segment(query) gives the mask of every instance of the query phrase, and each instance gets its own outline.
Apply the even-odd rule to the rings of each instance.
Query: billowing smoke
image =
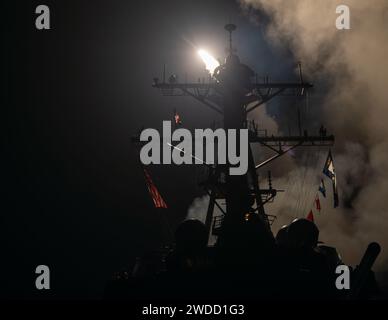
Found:
[[[205,223],[206,219],[207,208],[209,201],[209,196],[205,195],[204,196],[195,198],[188,210],[187,217],[185,218],[190,219],[195,219]]]
[[[358,262],[369,241],[378,241],[382,246],[382,253],[377,262],[379,269],[388,270],[388,215],[387,211],[388,187],[388,126],[386,122],[388,110],[388,91],[386,87],[388,83],[388,2],[384,0],[363,1],[355,0],[340,1],[330,0],[321,1],[301,0],[241,0],[243,10],[249,14],[255,12],[254,17],[261,27],[266,28],[268,39],[274,46],[280,49],[286,47],[291,50],[297,60],[302,60],[305,74],[318,88],[320,84],[325,88],[319,92],[322,96],[315,100],[311,121],[315,123],[323,122],[329,132],[335,134],[336,142],[333,152],[340,194],[340,208],[333,209],[331,194],[330,181],[326,180],[329,197],[322,201],[322,213],[315,216],[321,231],[321,239],[330,245],[336,246],[346,263],[353,264]],[[287,171],[274,181],[274,186],[286,189],[268,209],[270,213],[277,213],[278,219],[274,227],[274,231],[283,224],[288,224],[293,217],[306,215],[313,203],[326,153],[305,150],[308,160],[294,161],[294,166],[287,166]],[[336,6],[344,4],[350,8],[350,30],[338,30],[335,25],[336,17]],[[260,22],[262,14],[270,18]]]
[[[207,195],[203,195],[205,196],[195,198],[193,202],[189,208],[188,213],[186,219],[195,219],[205,223],[208,206],[210,197]],[[213,218],[217,216],[221,216],[222,212],[215,205],[213,213]],[[210,234],[208,244],[211,245],[215,244],[216,240],[216,237],[215,237]],[[222,207],[225,207],[223,203],[219,201],[219,205]]]

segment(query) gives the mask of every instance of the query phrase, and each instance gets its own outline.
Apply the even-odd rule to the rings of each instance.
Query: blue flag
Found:
[[[339,203],[339,199],[337,185],[336,173],[335,172],[331,150],[329,150],[329,153],[327,158],[323,169],[323,173],[332,180],[333,188],[333,190],[334,208],[338,207]]]
[[[323,180],[322,178],[319,186],[319,190],[323,196],[324,197],[326,197],[326,190],[325,185]]]
[[[329,153],[324,166],[323,171],[324,174],[331,179],[333,179],[335,176],[335,172],[331,150],[329,150]]]

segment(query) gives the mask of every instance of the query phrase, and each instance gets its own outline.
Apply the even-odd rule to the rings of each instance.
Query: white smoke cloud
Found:
[[[204,223],[205,223],[210,197],[207,195],[203,195],[205,196],[195,198],[189,208],[187,214],[186,219],[196,219]],[[222,215],[222,213],[220,209],[216,206],[214,207],[213,218]],[[216,237],[211,234],[210,233],[209,238],[208,245],[214,245],[216,241]],[[224,203],[221,202],[223,201],[217,200],[219,204],[223,210],[225,208]]]
[[[314,82],[325,81],[329,88],[326,93],[319,111],[329,131],[336,135],[336,145],[333,152],[341,198],[341,208],[333,209],[331,198],[322,202],[322,213],[316,217],[323,241],[338,248],[347,263],[356,264],[370,241],[378,241],[382,246],[382,253],[377,262],[377,268],[387,270],[388,266],[388,236],[386,231],[388,227],[387,201],[388,197],[388,127],[386,123],[388,107],[388,91],[386,87],[388,80],[388,2],[384,0],[363,1],[349,0],[340,3],[334,0],[319,1],[303,0],[241,0],[242,8],[249,13],[253,7],[271,18],[266,28],[269,41],[278,48],[287,44],[298,60],[302,60],[306,75]],[[323,167],[312,170],[311,165],[307,168],[295,166],[273,182],[275,186],[289,188],[267,209],[278,215],[274,230],[291,220],[295,216],[306,215],[310,206],[300,204],[300,195],[304,196],[306,203],[312,204],[319,181],[317,175]],[[340,4],[346,4],[350,7],[351,30],[336,30],[335,23],[337,16],[335,9]],[[310,194],[301,185],[309,185],[314,191]],[[323,166],[325,155],[318,158],[317,162]],[[332,192],[329,180],[326,187],[330,196]],[[256,23],[260,24],[260,15],[255,14]]]
[[[186,219],[195,219],[205,223],[208,204],[209,202],[209,196],[205,195],[205,196],[195,198],[189,208],[187,214]]]

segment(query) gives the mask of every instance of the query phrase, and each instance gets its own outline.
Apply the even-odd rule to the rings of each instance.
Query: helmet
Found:
[[[277,245],[282,246],[288,246],[288,225],[283,225],[278,231],[276,235],[276,241]]]
[[[306,219],[302,218],[300,219],[295,219],[289,226],[287,231],[288,241],[289,245],[294,248],[315,248],[318,242],[319,230],[315,224],[316,223]]]

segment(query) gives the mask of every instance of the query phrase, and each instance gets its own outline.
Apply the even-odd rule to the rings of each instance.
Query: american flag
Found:
[[[182,124],[180,116],[177,112],[178,111],[174,110],[174,117],[175,125],[180,125]]]
[[[152,180],[150,175],[146,169],[144,167],[143,169],[147,186],[149,192],[151,196],[153,201],[156,208],[167,208],[167,205],[163,199],[155,185]]]

